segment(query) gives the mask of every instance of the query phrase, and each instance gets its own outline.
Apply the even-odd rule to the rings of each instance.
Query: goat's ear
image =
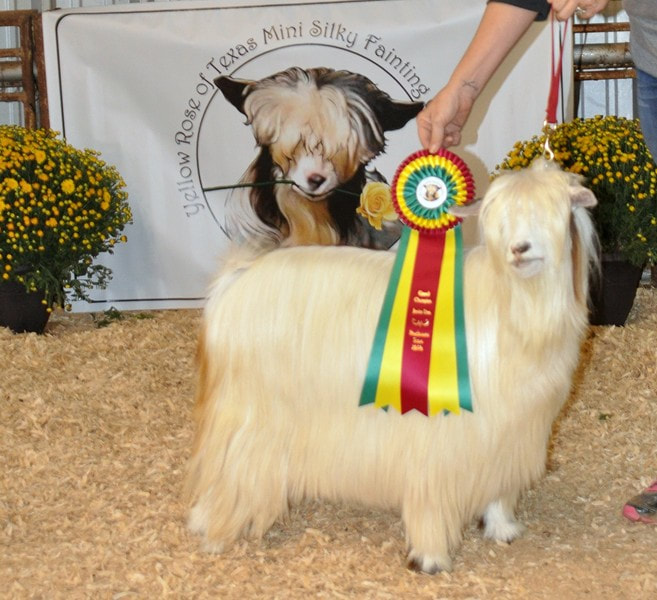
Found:
[[[410,102],[396,101],[391,99],[382,94],[371,102],[371,107],[374,111],[381,126],[384,131],[389,131],[401,129],[423,109],[425,103],[419,102]]]
[[[450,206],[447,210],[448,213],[454,216],[465,218],[478,215],[482,204],[481,199],[476,199],[466,205],[454,205]]]
[[[591,190],[581,185],[570,185],[569,190],[572,206],[578,206],[587,208],[591,208],[597,205],[597,199]]]
[[[224,76],[215,78],[214,83],[228,101],[243,114],[246,114],[244,110],[244,101],[250,90],[250,86],[256,83],[254,81],[238,79]]]

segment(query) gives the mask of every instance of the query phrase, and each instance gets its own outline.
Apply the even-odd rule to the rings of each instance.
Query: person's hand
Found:
[[[577,11],[578,18],[583,19],[588,19],[600,12],[607,6],[609,0],[547,0],[551,5],[555,15],[558,20],[566,20],[572,16]]]
[[[461,140],[461,130],[467,120],[476,96],[477,89],[466,83],[460,87],[447,86],[438,92],[434,97],[416,117],[416,121],[419,139],[423,147],[433,153],[437,152],[440,148],[458,145]]]

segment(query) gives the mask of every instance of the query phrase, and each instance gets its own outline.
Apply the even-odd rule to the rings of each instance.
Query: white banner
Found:
[[[135,223],[127,229],[128,243],[119,245],[114,256],[101,256],[97,261],[111,268],[114,276],[107,290],[93,290],[91,303],[75,303],[74,310],[185,308],[200,306],[220,256],[233,237],[257,230],[286,237],[301,230],[280,206],[291,198],[274,198],[271,188],[229,188],[244,180],[296,179],[306,165],[307,185],[319,195],[334,183],[355,187],[362,178],[391,180],[400,161],[420,148],[412,115],[390,115],[387,108],[360,117],[379,121],[356,125],[343,135],[359,148],[329,156],[342,124],[324,108],[308,112],[308,98],[296,109],[288,106],[286,115],[263,96],[258,121],[249,126],[238,100],[244,81],[270,80],[269,90],[282,81],[272,76],[286,71],[285,85],[298,86],[297,78],[334,77],[333,71],[346,71],[355,81],[352,94],[364,89],[387,98],[393,106],[428,101],[446,82],[476,29],[485,4],[484,0],[389,0],[286,3],[235,1],[145,4],[48,12],[42,15],[51,124],[74,146],[98,149],[106,162],[116,165],[126,182]],[[471,167],[480,193],[485,190],[490,172],[516,141],[539,132],[545,115],[550,73],[550,30],[536,23],[479,99],[468,124],[461,147],[454,149]],[[314,138],[285,147],[271,143],[271,131],[282,119],[288,126],[281,137],[289,142],[291,123],[299,128],[312,119]],[[350,226],[323,207],[326,230],[340,237]],[[374,139],[377,128],[385,129],[385,149]],[[316,212],[319,205],[309,191],[303,201]],[[303,145],[310,154],[288,169]],[[256,193],[264,195],[257,211],[249,198]],[[278,89],[276,98],[292,102],[290,94]],[[361,179],[344,183],[356,168]],[[221,77],[222,91],[214,84]]]

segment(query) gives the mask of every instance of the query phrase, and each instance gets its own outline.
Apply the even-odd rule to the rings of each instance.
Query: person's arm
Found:
[[[499,2],[492,2],[487,5],[481,21],[473,40],[455,69],[448,83],[426,106],[416,117],[418,134],[423,147],[434,153],[443,146],[457,145],[461,138],[461,130],[468,118],[474,101],[512,48],[529,27],[536,17],[537,12]]]
[[[460,144],[462,129],[468,118],[475,100],[509,52],[527,30],[539,13],[541,2],[516,0],[493,0],[488,3],[479,26],[472,41],[448,82],[418,115],[416,120],[419,139],[423,147],[432,152],[437,152],[439,148]],[[558,19],[569,19],[578,8],[579,18],[587,19],[604,9],[609,0],[547,0]],[[537,7],[533,10],[523,7],[524,5]]]

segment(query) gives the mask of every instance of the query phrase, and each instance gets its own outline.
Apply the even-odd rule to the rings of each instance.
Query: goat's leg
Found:
[[[509,543],[521,536],[524,531],[524,526],[516,520],[514,513],[515,506],[517,499],[517,494],[502,497],[488,504],[484,512],[483,518],[484,524],[484,536],[491,539]]]
[[[409,501],[406,498],[402,511],[402,516],[405,527],[409,550],[407,563],[409,568],[430,574],[434,574],[441,571],[451,571],[452,563],[450,552],[460,544],[462,537],[462,525],[460,516],[456,514],[451,514],[447,507],[428,502]]]
[[[243,537],[260,539],[279,517],[288,513],[287,487],[285,477],[286,468],[279,457],[285,455],[271,450],[271,437],[244,429],[232,436],[223,457],[216,460],[207,455],[203,458],[218,467],[203,483],[203,487],[197,486],[197,500],[191,510],[188,523],[190,530],[203,536],[206,551],[221,552],[227,549],[237,540]],[[213,452],[212,443],[200,452]],[[215,435],[220,436],[226,432],[217,431]]]

